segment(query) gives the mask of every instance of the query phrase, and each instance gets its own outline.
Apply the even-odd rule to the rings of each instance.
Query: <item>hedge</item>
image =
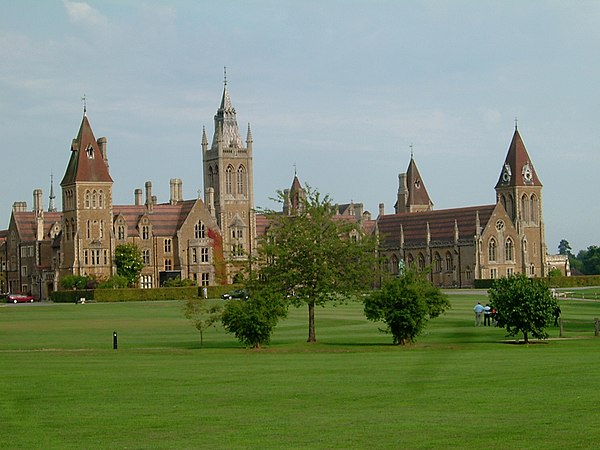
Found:
[[[63,291],[56,291],[51,293],[50,297],[53,302],[60,303],[75,303],[84,297],[86,301],[105,302],[155,301],[166,300],[186,300],[192,298],[203,297],[203,287],[191,286],[185,287],[177,287],[145,289],[128,288],[124,289],[67,290]],[[209,298],[220,298],[222,294],[236,288],[235,284],[224,286],[211,286],[207,287],[207,293]]]
[[[552,287],[560,288],[573,287],[600,286],[600,275],[590,275],[586,276],[559,276],[543,279]],[[474,281],[474,287],[478,289],[487,289],[491,288],[495,280],[496,279],[478,279]]]

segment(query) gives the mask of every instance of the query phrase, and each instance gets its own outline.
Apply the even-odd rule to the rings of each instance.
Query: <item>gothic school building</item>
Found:
[[[113,203],[106,137],[95,138],[89,119],[85,111],[79,130],[65,157],[67,164],[61,183],[62,211],[57,211],[52,183],[48,209],[44,212],[41,189],[34,190],[32,211],[23,201],[14,203],[8,230],[0,230],[0,292],[28,292],[40,299],[46,299],[65,275],[93,275],[102,280],[115,274],[114,251],[119,244],[134,243],[140,248],[145,265],[139,282],[142,288],[158,287],[168,278],[192,279],[201,286],[231,283],[239,267],[256,251],[257,237],[263,234],[268,225],[265,217],[255,214],[253,192],[253,141],[249,124],[244,142],[237,123],[236,112],[225,83],[221,103],[214,118],[214,132],[210,145],[204,127],[202,135],[204,198],[182,199],[182,180],[171,179],[169,201],[161,204],[152,193],[152,182],[146,182],[144,188],[135,189],[133,204],[119,205]],[[432,267],[431,278],[436,285],[448,287],[473,287],[474,280],[500,277],[523,272],[531,276],[545,276],[550,268],[547,260],[568,274],[568,261],[546,255],[542,209],[541,182],[516,128],[496,186],[496,203],[486,205],[435,211],[412,155],[406,174],[401,174],[394,214],[385,214],[381,203],[376,221],[356,202],[340,206],[339,215],[360,222],[365,232],[378,234],[381,253],[390,272],[397,273],[402,264],[414,264],[420,268]],[[289,195],[289,209],[298,201],[301,187],[295,175]]]

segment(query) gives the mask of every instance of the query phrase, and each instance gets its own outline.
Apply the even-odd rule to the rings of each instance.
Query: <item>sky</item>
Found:
[[[227,67],[227,84],[243,137],[249,122],[253,133],[255,206],[273,208],[275,191],[290,187],[294,176],[339,203],[360,202],[376,217],[380,202],[392,214],[398,188],[398,174],[406,171],[412,152],[436,209],[492,204],[495,200],[495,187],[515,128],[515,120],[541,182],[546,238],[549,253],[556,253],[560,239],[566,239],[574,252],[600,243],[600,206],[596,199],[600,161],[600,88],[600,1],[397,1],[275,0],[271,1],[29,0],[0,0],[0,229],[8,227],[13,202],[25,200],[31,209],[33,189],[42,188],[47,209],[51,174],[60,210],[60,185],[83,114],[82,96],[86,98],[87,114],[96,137],[106,136],[115,204],[133,204],[134,190],[150,180],[159,202],[169,201],[169,179],[182,178],[184,199],[196,198],[203,187],[201,146],[202,126],[211,140]]]

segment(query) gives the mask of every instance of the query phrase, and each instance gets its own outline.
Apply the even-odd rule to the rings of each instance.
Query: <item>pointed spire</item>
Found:
[[[207,151],[208,149],[208,143],[205,126],[203,126],[202,133],[202,139],[201,143],[203,151]]]
[[[529,186],[542,186],[540,182],[519,132],[515,121],[515,130],[496,186],[496,190],[500,187]]]
[[[62,181],[61,186],[79,181],[104,182],[113,182],[102,153],[92,131],[87,115],[84,115],[77,137],[72,142],[70,159]]]
[[[411,158],[406,175],[406,180],[408,192],[407,207],[409,211],[429,211],[433,209],[433,203],[430,198],[414,159],[411,154]]]
[[[253,139],[251,131],[250,123],[248,123],[247,129],[247,133],[246,142],[247,144],[251,144],[253,141]]]
[[[56,212],[55,202],[55,198],[53,184],[53,175],[51,172],[51,182],[49,198],[49,203],[48,212]]]
[[[457,221],[455,218],[454,223],[454,242],[457,243],[458,243],[459,239],[459,230]]]
[[[227,87],[226,70],[225,72],[225,76],[223,93],[221,103],[216,115],[214,116],[215,126],[215,133],[213,137],[212,147],[213,149],[217,147],[219,138],[219,125],[221,125],[222,133],[222,139],[224,147],[243,148],[241,136],[237,121],[235,108],[233,107]]]

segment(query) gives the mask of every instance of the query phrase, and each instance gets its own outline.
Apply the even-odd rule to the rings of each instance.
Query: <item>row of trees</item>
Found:
[[[258,347],[269,342],[272,332],[278,321],[286,316],[290,305],[308,308],[308,342],[316,342],[315,311],[318,306],[345,301],[360,294],[364,295],[364,313],[368,320],[384,323],[383,331],[392,335],[394,343],[402,345],[413,342],[422,333],[428,321],[441,315],[450,305],[447,297],[427,279],[426,274],[410,266],[397,277],[390,277],[380,270],[381,265],[376,255],[376,240],[371,236],[366,236],[355,222],[334,216],[336,209],[328,196],[322,197],[308,186],[301,206],[291,217],[274,211],[264,211],[271,223],[260,247],[258,259],[251,264],[246,277],[246,287],[251,294],[247,300],[230,300],[222,307],[206,300],[189,300],[185,308],[185,314],[199,330],[202,342],[204,330],[220,321],[228,332],[234,334],[239,341],[250,347]],[[497,323],[512,337],[521,332],[526,343],[531,335],[536,338],[547,338],[546,330],[557,304],[544,282],[530,279],[523,274],[499,280],[489,292],[490,301],[497,310]],[[376,282],[381,284],[380,289],[372,290]],[[279,201],[285,200],[279,192]]]
[[[559,254],[568,256],[571,268],[585,275],[600,275],[600,247],[594,245],[590,246],[585,250],[580,250],[575,256],[572,252],[572,248],[567,240],[564,239],[560,241],[558,248]]]

